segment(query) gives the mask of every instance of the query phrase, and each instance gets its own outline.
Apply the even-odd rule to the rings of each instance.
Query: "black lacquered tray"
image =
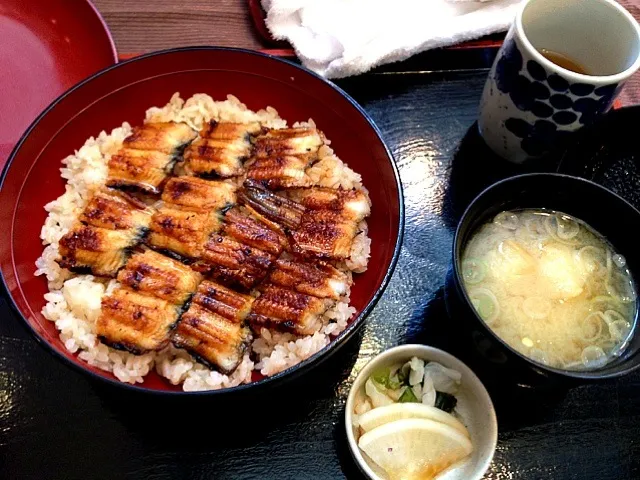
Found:
[[[640,123],[640,106],[634,106],[620,109],[612,112],[595,124],[579,132],[573,142],[560,157],[559,171],[583,177],[597,182],[614,191],[623,197],[638,209],[640,209],[640,143],[637,138],[638,127]]]
[[[0,478],[59,478],[246,479],[253,478],[304,479],[362,478],[347,449],[343,423],[344,403],[355,371],[381,350],[400,344],[417,342],[441,347],[466,360],[466,353],[456,338],[456,319],[447,318],[442,290],[450,262],[453,235],[458,218],[472,197],[491,182],[531,167],[514,167],[494,157],[479,140],[474,123],[487,69],[476,70],[431,72],[425,69],[402,73],[383,71],[338,83],[366,108],[379,126],[400,167],[406,203],[406,234],[400,260],[390,285],[358,337],[306,377],[263,396],[226,403],[210,400],[168,400],[129,393],[93,382],[57,362],[35,343],[2,299],[0,330]],[[640,479],[640,373],[605,383],[562,390],[539,390],[507,384],[489,372],[478,372],[488,386],[498,412],[499,441],[494,463],[485,477],[489,479]]]

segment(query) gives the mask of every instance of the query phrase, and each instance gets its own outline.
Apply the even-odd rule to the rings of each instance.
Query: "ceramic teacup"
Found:
[[[613,0],[530,0],[523,3],[493,65],[483,91],[478,124],[481,135],[493,151],[502,157],[517,163],[541,156],[562,141],[568,134],[590,123],[609,109],[625,82],[640,66],[640,27],[631,14]],[[561,60],[570,59],[573,65]]]

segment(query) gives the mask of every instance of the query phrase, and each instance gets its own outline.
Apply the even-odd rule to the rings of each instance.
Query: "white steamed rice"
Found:
[[[331,338],[344,330],[355,309],[349,305],[349,293],[324,314],[321,329],[313,335],[299,336],[262,328],[260,334],[255,336],[252,345],[255,363],[247,353],[238,368],[230,375],[225,375],[199,364],[185,351],[169,346],[162,351],[138,355],[113,349],[100,342],[96,336],[95,323],[100,313],[102,297],[112,291],[119,283],[115,280],[102,279],[89,275],[77,275],[59,267],[55,260],[58,254],[58,241],[67,233],[95,190],[106,182],[108,160],[121,146],[123,141],[131,132],[130,124],[125,123],[108,134],[104,131],[96,138],[89,138],[80,149],[62,161],[61,176],[67,181],[65,194],[45,206],[48,215],[40,235],[45,247],[41,257],[36,261],[36,275],[46,275],[50,292],[45,295],[47,303],[41,312],[47,319],[55,323],[65,347],[85,362],[111,373],[122,382],[135,383],[144,382],[144,377],[155,367],[156,372],[175,385],[182,384],[184,391],[208,390],[230,387],[250,382],[254,370],[266,376],[280,372],[310,357],[328,344]],[[270,128],[285,128],[287,124],[272,107],[253,112],[230,94],[225,101],[215,101],[207,94],[197,94],[185,101],[176,93],[165,107],[152,107],[146,113],[145,122],[175,121],[186,123],[198,131],[208,120],[229,121],[246,123],[257,121]],[[361,177],[338,158],[328,145],[320,149],[320,160],[306,171],[317,185],[334,188],[362,188]],[[367,235],[367,225],[363,220],[353,245],[350,258],[345,263],[346,267],[355,272],[364,272],[370,253],[370,240]],[[294,124],[294,126],[313,125],[313,120]]]

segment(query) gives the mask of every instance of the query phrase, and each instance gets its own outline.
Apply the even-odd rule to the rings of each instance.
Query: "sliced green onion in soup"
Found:
[[[591,345],[584,348],[581,355],[581,359],[584,367],[589,368],[596,368],[603,365],[607,362],[607,356],[602,348],[595,346]]]
[[[580,228],[578,223],[565,216],[549,215],[544,219],[544,226],[549,236],[564,243],[574,243],[573,239],[578,235]]]
[[[631,330],[631,326],[629,322],[623,321],[618,321],[610,324],[609,327],[610,334],[612,338],[621,342],[626,340]]]
[[[623,303],[615,298],[611,296],[605,295],[595,296],[592,300],[591,298],[591,303],[593,307],[602,310],[607,310],[606,306],[617,308]]]
[[[478,259],[473,258],[469,258],[462,261],[462,273],[464,282],[470,284],[476,284],[480,282],[485,278],[488,268],[486,262]]]
[[[605,322],[609,325],[614,322],[619,321],[626,321],[623,315],[618,312],[614,310],[606,310],[603,314],[603,318]]]
[[[608,310],[604,312],[604,319],[608,326],[609,332],[612,340],[619,342],[625,341],[631,331],[631,325],[620,313],[613,310]]]
[[[619,268],[623,269],[626,265],[626,259],[623,255],[617,254],[612,256],[612,260],[615,265]]]
[[[559,367],[557,368],[560,368],[568,370],[575,370],[584,368],[584,365],[582,361],[571,361],[573,362],[569,362],[565,363]]]
[[[548,237],[549,235],[545,227],[545,223],[546,215],[532,215],[524,220],[525,229],[518,229],[521,231],[528,233],[531,238],[537,239],[541,240]]]
[[[533,319],[543,319],[547,317],[551,311],[552,307],[551,301],[543,297],[539,296],[532,296],[525,299],[522,304],[522,311],[529,317]]]
[[[606,270],[606,254],[604,250],[593,246],[585,246],[576,252],[575,257],[576,263],[588,273],[593,274],[603,274]]]
[[[500,313],[499,303],[495,295],[488,288],[474,288],[470,290],[468,294],[472,304],[482,319],[488,323],[495,321],[498,317]]]
[[[503,211],[495,216],[494,223],[508,230],[516,230],[519,225],[519,220],[518,215],[512,212],[507,211]]]
[[[566,215],[556,215],[557,230],[557,234],[560,239],[565,240],[570,240],[576,237],[580,231],[580,227],[579,223],[575,221]]]
[[[605,282],[605,286],[607,293],[618,300],[623,303],[630,303],[636,300],[637,296],[630,276],[609,270],[609,274]]]
[[[582,320],[580,325],[581,329],[581,333],[580,336],[582,340],[589,343],[594,342],[601,337],[603,329],[603,322],[605,321],[603,312],[598,311],[590,314]]]
[[[600,348],[612,355],[616,354],[616,352],[620,347],[620,343],[616,342],[609,338],[602,336],[597,343]]]
[[[550,359],[548,353],[538,348],[532,348],[529,352],[529,357],[533,360],[544,365],[549,365],[550,363]]]

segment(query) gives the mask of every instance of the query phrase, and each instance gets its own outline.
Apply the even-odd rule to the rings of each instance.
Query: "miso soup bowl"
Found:
[[[609,240],[617,252],[625,256],[629,268],[637,286],[640,279],[640,252],[637,235],[640,225],[640,212],[620,196],[597,184],[581,178],[553,173],[534,173],[511,177],[493,184],[477,196],[466,209],[458,225],[454,239],[452,267],[447,278],[445,296],[448,313],[454,322],[462,322],[466,327],[471,353],[490,371],[493,378],[506,378],[530,385],[557,385],[569,381],[582,382],[613,378],[627,374],[640,366],[640,336],[636,327],[628,346],[620,357],[597,369],[580,371],[551,368],[535,362],[513,349],[497,336],[479,316],[472,305],[463,284],[461,261],[465,246],[476,231],[501,211],[520,209],[550,209],[571,215],[585,222]],[[636,310],[635,319],[637,324],[638,311]]]

